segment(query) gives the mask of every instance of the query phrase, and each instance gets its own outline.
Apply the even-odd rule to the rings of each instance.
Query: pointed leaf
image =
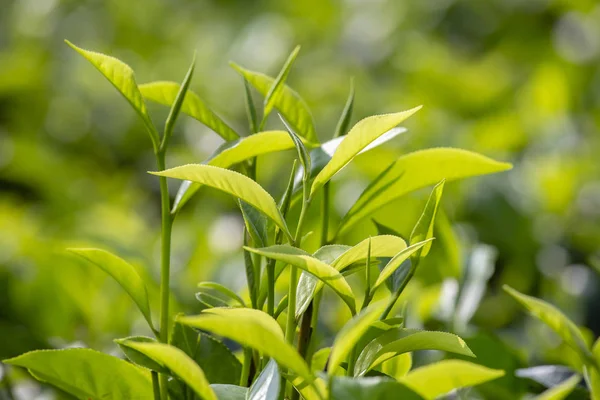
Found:
[[[156,331],[153,326],[146,287],[141,277],[135,268],[124,260],[117,256],[104,250],[91,248],[70,248],[68,251],[77,255],[100,268],[112,277],[128,294],[136,304],[142,313],[152,330]]]
[[[543,322],[553,330],[571,347],[579,354],[583,361],[593,360],[593,357],[579,328],[558,309],[550,304],[534,297],[525,295],[504,284],[503,289],[523,306],[530,314]]]
[[[258,132],[258,119],[256,110],[250,89],[250,85],[244,77],[245,101],[247,117],[249,122],[250,133],[254,134]]]
[[[47,350],[33,351],[14,358],[2,361],[6,364],[27,368],[32,375],[37,379],[52,385],[78,398],[105,399],[131,399],[144,400],[153,398],[150,372],[121,359],[89,349],[76,348],[61,350]]]
[[[204,374],[203,370],[186,354],[181,350],[173,346],[161,343],[153,343],[129,342],[125,341],[120,344],[134,349],[167,368],[175,375],[185,382],[200,398],[208,400],[216,400],[217,398]]]
[[[307,185],[309,178],[309,174],[311,170],[311,160],[308,152],[306,148],[300,139],[294,131],[289,125],[284,118],[280,114],[280,117],[295,145],[301,165],[303,171],[305,171],[303,176],[303,180]]]
[[[425,240],[433,238],[433,234],[435,219],[443,191],[445,180],[443,180],[435,186],[430,195],[423,212],[412,231],[410,238],[410,244],[412,245]],[[428,254],[432,244],[428,242],[415,257],[416,258],[424,257]]]
[[[352,114],[354,102],[355,92],[354,83],[354,79],[351,79],[350,84],[350,91],[346,102],[343,110],[338,121],[334,135],[334,138],[340,137],[346,135],[347,131],[350,121]]]
[[[391,114],[378,115],[366,118],[358,122],[343,139],[334,154],[331,160],[315,178],[311,188],[311,196],[354,158],[361,151],[382,135],[402,122],[421,108],[417,107],[407,111]]]
[[[292,126],[296,132],[310,142],[317,143],[318,141],[315,131],[313,119],[306,103],[296,92],[286,85],[284,85],[281,94],[274,99],[275,103],[274,105]],[[237,71],[259,92],[264,96],[268,94],[275,80],[273,78],[261,73],[250,71],[232,63],[232,67]]]
[[[499,162],[478,154],[464,150],[451,148],[434,148],[411,153],[399,158],[396,162],[381,173],[366,189],[344,217],[338,229],[338,235],[348,231],[354,224],[398,198],[406,194],[439,182],[443,179],[447,181],[505,171],[512,168],[512,164]]]
[[[195,55],[182,84],[177,93],[172,105],[168,116],[165,123],[164,135],[162,139],[161,146],[163,149],[167,145],[169,140],[172,135],[174,127],[179,115],[191,82],[191,81],[195,67],[196,53]]]
[[[335,254],[335,259],[331,261],[326,260],[335,270],[342,271],[347,267],[352,264],[366,259],[369,242],[369,239],[365,239],[351,248],[347,246],[334,248],[326,245],[315,253],[315,257],[320,259],[324,257],[329,257],[329,254]],[[309,275],[303,273],[299,279],[297,295],[297,306],[296,315],[299,316],[304,312],[314,297],[323,287],[324,283]],[[401,237],[388,235],[380,235],[371,238],[371,257],[392,257],[407,246],[405,242]]]
[[[241,297],[231,290],[223,285],[215,282],[201,282],[196,286],[200,289],[211,289],[219,292],[227,297],[232,300],[233,300],[243,307],[246,307],[245,303]]]
[[[475,356],[464,341],[458,336],[447,332],[429,331],[424,331],[409,329],[400,329],[387,332],[373,340],[363,349],[356,362],[354,372],[354,376],[361,376],[382,363],[398,355],[410,352],[422,350],[436,350],[450,352],[471,357]]]
[[[228,141],[238,139],[239,135],[209,108],[206,104],[195,92],[188,90],[185,96],[185,98],[181,107],[181,111],[199,121],[219,135],[224,139]],[[174,103],[181,86],[177,82],[163,81],[154,81],[139,86],[139,90],[145,99],[170,107]]]
[[[581,380],[581,376],[576,374],[562,382],[562,383],[554,387],[547,390],[535,398],[537,400],[563,400],[569,396],[577,386]]]
[[[352,314],[356,313],[356,306],[354,296],[350,287],[342,275],[336,269],[305,252],[299,249],[286,245],[277,245],[259,249],[245,248],[247,250],[265,257],[281,261],[299,268],[309,273],[329,286],[337,293],[348,306]]]
[[[427,400],[432,400],[453,390],[477,385],[500,377],[504,375],[504,371],[492,369],[483,366],[468,362],[459,360],[444,360],[418,368],[410,372],[403,378],[400,381]]]
[[[278,367],[275,360],[271,359],[255,381],[250,388],[246,398],[248,400],[278,400],[280,389],[280,382],[281,380]]]
[[[410,257],[429,244],[434,238],[430,238],[421,242],[415,243],[408,247],[404,249],[394,256],[387,264],[381,272],[371,290],[373,294],[377,288],[382,284]]]
[[[386,307],[386,301],[379,301],[368,306],[344,325],[335,338],[331,352],[328,366],[328,370],[331,374],[338,368],[360,339],[367,330],[371,324],[377,320]]]
[[[264,215],[243,200],[239,200],[239,204],[243,217],[245,223],[246,229],[256,246],[263,247],[268,244],[267,221]]]
[[[65,41],[68,45],[80,54],[102,73],[109,81],[128,101],[141,118],[149,132],[155,149],[158,149],[159,140],[158,135],[149,115],[143,98],[137,85],[133,70],[128,65],[113,57],[80,48],[68,41]]]
[[[189,164],[159,172],[151,172],[155,175],[179,179],[186,180],[206,185],[232,195],[247,202],[265,215],[270,218],[290,237],[286,224],[275,202],[269,193],[263,189],[260,185],[249,178],[237,172],[208,165]]]
[[[259,310],[244,308],[214,308],[204,311],[198,315],[177,318],[180,323],[199,329],[205,330],[230,339],[261,352],[268,356],[273,358],[282,366],[290,369],[309,380],[313,378],[307,365],[292,346],[285,342],[283,334],[279,325],[274,319],[267,314]]]
[[[269,91],[265,97],[264,104],[264,113],[263,120],[267,117],[275,106],[281,102],[281,98],[283,94],[285,82],[293,64],[300,50],[300,46],[297,46],[288,57],[281,70],[269,90]]]

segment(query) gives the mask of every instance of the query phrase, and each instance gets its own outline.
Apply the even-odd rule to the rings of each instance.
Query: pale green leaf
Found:
[[[361,338],[363,334],[367,331],[370,325],[378,319],[386,307],[386,301],[379,301],[368,306],[346,323],[336,336],[332,348],[328,366],[328,370],[332,373],[338,368]]]
[[[385,377],[368,377],[354,378],[337,376],[333,377],[330,390],[331,392],[330,400],[423,400],[420,396],[401,383]]]
[[[398,113],[379,115],[368,117],[358,122],[344,138],[334,153],[332,158],[329,162],[314,179],[311,189],[311,196],[345,166],[357,155],[364,149],[381,136],[402,122],[421,108],[417,107],[410,110]]]
[[[307,365],[297,352],[295,348],[285,342],[283,333],[278,323],[267,314],[259,310],[244,308],[213,308],[203,311],[200,315],[181,317],[177,319],[181,323],[199,329],[205,330],[238,342],[244,346],[252,348],[274,359],[283,367],[289,368],[308,380],[313,380],[312,375]]]
[[[258,156],[266,154],[290,149],[294,148],[294,144],[287,131],[265,131],[224,144],[206,164],[223,168],[228,168],[234,165]],[[201,184],[188,181],[184,181],[180,187],[174,202],[172,213],[177,213],[200,188]]]
[[[159,343],[147,343],[122,341],[120,344],[131,348],[143,354],[167,368],[175,375],[183,381],[201,398],[205,400],[216,400],[217,398],[204,374],[203,370],[184,352],[178,348],[167,344]]]
[[[314,126],[313,118],[306,103],[296,92],[286,85],[284,85],[281,94],[277,97],[274,105],[292,126],[296,132],[310,142],[314,143],[318,142]],[[232,63],[233,68],[237,71],[259,92],[264,96],[267,96],[275,80],[273,78],[261,73],[250,71]]]
[[[396,379],[400,379],[408,373],[412,367],[412,353],[404,353],[385,361],[376,369],[383,373]]]
[[[563,400],[576,388],[578,384],[581,380],[581,375],[575,374],[558,385],[545,391],[534,399],[537,400]]]
[[[201,282],[196,286],[200,289],[209,289],[217,291],[224,295],[230,299],[233,300],[243,307],[246,307],[245,303],[241,297],[231,290],[225,286],[221,284],[214,282]]]
[[[324,380],[318,377],[311,382],[308,381],[299,376],[292,373],[285,373],[284,376],[287,381],[291,383],[294,388],[299,392],[304,400],[323,400],[327,399],[327,386]]]
[[[562,312],[552,305],[546,302],[531,296],[525,295],[504,284],[503,289],[521,304],[529,313],[543,322],[553,330],[572,348],[578,353],[584,362],[594,359],[579,328],[567,317]]]
[[[356,223],[389,203],[406,194],[439,182],[444,179],[448,181],[505,171],[512,168],[511,164],[496,161],[476,153],[464,150],[451,148],[434,148],[411,153],[401,157],[379,175],[366,189],[344,217],[339,226],[337,236],[346,232]]]
[[[410,257],[431,242],[434,238],[430,238],[421,242],[417,242],[406,248],[401,251],[392,258],[386,265],[380,273],[375,283],[372,287],[371,292],[374,293],[378,287],[382,284]]]
[[[354,296],[349,285],[341,274],[336,269],[305,252],[297,248],[292,247],[288,245],[276,245],[264,248],[258,249],[245,247],[244,249],[262,256],[289,264],[301,269],[309,273],[332,288],[342,299],[348,306],[352,314],[356,314],[356,304]]]
[[[267,364],[258,377],[253,383],[250,388],[246,398],[248,400],[277,400],[279,396],[281,378],[279,372],[278,365],[272,358]]]
[[[77,255],[98,267],[111,276],[124,289],[137,305],[151,328],[155,331],[152,321],[147,291],[145,284],[135,268],[124,260],[117,256],[104,250],[91,248],[72,248],[67,250]]]
[[[285,89],[285,82],[293,64],[300,50],[300,46],[297,46],[288,57],[281,70],[266,95],[264,102],[264,110],[263,121],[267,117],[275,106],[281,103],[281,98]]]
[[[335,245],[339,247],[326,246],[320,249],[315,253],[315,257],[321,259],[332,266],[335,270],[342,271],[347,267],[352,264],[366,259],[369,243],[369,239],[365,239],[353,247]],[[303,273],[300,277],[298,285],[296,306],[297,305],[296,315],[299,316],[304,312],[314,297],[323,287],[324,283],[309,275]],[[401,237],[387,235],[379,235],[370,238],[371,242],[371,257],[391,257],[407,247],[405,241]],[[335,255],[335,259],[330,261],[331,255]],[[326,261],[324,257],[329,257]]]
[[[418,368],[410,372],[399,381],[407,386],[427,400],[432,400],[453,390],[477,385],[504,376],[504,371],[489,368],[476,364],[460,360],[444,360]]]
[[[425,206],[424,210],[419,219],[414,227],[409,240],[411,245],[433,238],[433,234],[436,216],[442,196],[445,180],[443,180],[435,186],[431,193]],[[424,257],[428,254],[431,247],[431,243],[427,243],[416,256],[415,258],[419,258]]]
[[[210,384],[211,387],[217,396],[218,400],[245,400],[248,392],[248,388],[243,387],[231,384]]]
[[[120,339],[116,339],[115,341],[119,346],[127,358],[132,362],[143,367],[162,373],[169,373],[169,370],[165,368],[160,364],[156,362],[150,358],[134,349],[126,345],[128,341],[129,342],[156,343],[156,340],[152,338],[144,336],[131,336],[126,338]]]
[[[206,104],[195,92],[188,90],[185,96],[185,98],[181,107],[181,111],[199,121],[203,124],[228,141],[238,139],[239,135],[209,108]],[[179,84],[175,82],[165,81],[154,81],[139,86],[139,89],[144,98],[169,107],[174,103],[180,88]]]
[[[33,351],[8,360],[3,360],[3,363],[26,368],[36,379],[54,386],[80,399],[100,399],[115,400],[130,399],[145,400],[153,398],[152,385],[150,371],[115,357],[89,349],[77,348],[59,350],[47,350]]]
[[[422,350],[436,350],[450,352],[466,356],[474,357],[475,356],[464,341],[458,336],[447,332],[429,331],[425,331],[410,329],[401,329],[387,332],[371,341],[362,351],[356,362],[354,372],[354,376],[361,376],[368,372],[369,370],[394,357],[405,353]]]
[[[159,141],[158,135],[148,113],[146,105],[135,79],[134,72],[131,67],[116,58],[96,52],[83,49],[76,46],[67,40],[66,43],[86,59],[104,75],[109,81],[128,101],[141,118],[149,132],[155,149],[158,149]]]
[[[237,172],[209,165],[191,164],[186,165],[158,172],[151,172],[155,175],[191,181],[211,187],[232,195],[248,203],[271,219],[291,238],[286,224],[274,200],[269,193],[253,180]]]

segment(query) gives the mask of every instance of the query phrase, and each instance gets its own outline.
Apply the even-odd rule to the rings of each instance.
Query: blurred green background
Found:
[[[511,172],[449,184],[442,202],[458,245],[452,256],[435,250],[414,287],[414,326],[451,327],[443,315],[453,291],[471,269],[483,264],[495,267],[483,299],[471,322],[459,329],[481,342],[501,335],[517,355],[513,366],[565,362],[564,350],[553,335],[523,315],[501,289],[503,283],[554,302],[595,337],[600,333],[600,286],[593,265],[600,241],[600,62],[600,6],[594,0],[392,0],[214,1],[156,0],[136,1],[0,0],[0,360],[31,349],[83,345],[117,354],[112,339],[132,333],[146,333],[144,323],[125,294],[105,275],[80,263],[63,250],[70,246],[104,247],[139,265],[154,282],[158,282],[159,226],[158,180],[145,172],[155,168],[151,145],[135,113],[102,76],[63,42],[65,38],[84,48],[100,51],[122,59],[135,70],[138,83],[156,80],[181,81],[195,50],[198,56],[192,88],[242,135],[247,135],[242,80],[228,65],[229,60],[274,77],[296,43],[303,47],[287,83],[302,95],[313,112],[320,141],[330,139],[354,77],[357,90],[353,123],[367,115],[404,110],[423,103],[424,108],[406,123],[409,132],[360,158],[333,182],[333,207],[338,219],[371,179],[398,156],[419,148],[449,146],[469,149],[516,165]],[[242,222],[234,200],[204,189],[184,210],[174,225],[172,280],[177,308],[193,313],[201,306],[194,300],[195,284],[203,280],[217,280],[243,292],[245,280],[241,248]],[[203,161],[222,143],[220,138],[196,121],[182,116],[176,128],[167,166]],[[427,190],[401,200],[379,211],[374,218],[408,234],[426,198]],[[257,179],[277,198],[283,191],[294,152],[261,157]],[[336,328],[348,316],[333,300],[323,310],[324,333]],[[342,241],[350,245],[377,232],[373,224],[366,220]],[[316,204],[309,228],[316,232],[306,244],[314,251],[319,233]],[[150,104],[154,121],[160,127],[169,109]],[[269,128],[281,128],[276,118],[270,118]],[[169,183],[174,195],[178,182]]]

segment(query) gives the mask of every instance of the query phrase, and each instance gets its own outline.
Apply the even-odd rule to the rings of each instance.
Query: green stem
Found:
[[[161,400],[160,387],[159,383],[158,374],[156,371],[151,371],[152,384],[153,388],[154,400]]]
[[[346,376],[351,377],[353,376],[353,372],[356,360],[356,354],[357,350],[356,347],[353,347],[348,356],[347,360],[348,364],[346,372]]]
[[[252,359],[252,349],[248,348],[244,348],[244,358],[241,375],[240,380],[240,386],[244,387],[248,387],[248,381]]]
[[[170,278],[170,263],[171,231],[173,218],[170,212],[170,201],[167,181],[166,177],[159,177],[160,184],[161,204],[161,223],[162,227],[161,234],[161,271],[160,294],[160,341],[164,343],[168,343],[169,337],[169,325],[170,321],[169,316]],[[167,391],[168,377],[164,374],[160,374],[160,379],[161,399],[168,400],[168,389]],[[163,150],[157,154],[157,163],[159,171],[165,170],[165,155]]]
[[[266,266],[267,276],[267,286],[268,292],[267,296],[268,300],[267,305],[267,311],[269,315],[273,316],[274,312],[275,290],[274,291],[275,283],[275,265],[276,261],[273,259],[269,259]]]

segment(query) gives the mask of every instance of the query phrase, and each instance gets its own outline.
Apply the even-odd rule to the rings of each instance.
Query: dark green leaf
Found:
[[[355,92],[354,83],[354,79],[351,79],[350,84],[350,92],[349,94],[343,110],[338,121],[334,135],[334,139],[338,137],[343,136],[347,133],[348,128],[352,114],[354,101]]]
[[[333,377],[331,388],[331,400],[395,400],[399,399],[404,400],[423,400],[420,396],[402,384],[391,379],[382,377],[371,377],[353,378],[336,376],[338,377]]]

